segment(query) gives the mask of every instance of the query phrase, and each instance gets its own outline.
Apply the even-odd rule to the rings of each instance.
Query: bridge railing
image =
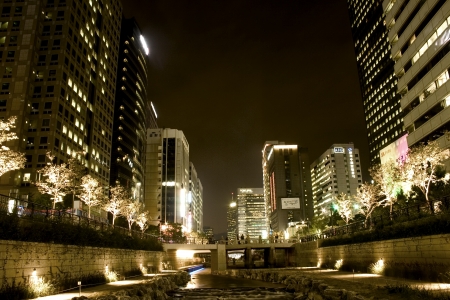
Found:
[[[65,209],[56,209],[30,201],[18,199],[13,197],[0,194],[0,215],[10,215],[15,214],[23,220],[35,222],[43,222],[48,220],[59,221],[76,225],[82,225],[101,231],[108,231],[113,230],[122,234],[147,239],[155,239],[157,236],[134,230],[115,225],[110,224],[107,219],[103,219],[98,217],[94,218],[89,218],[81,214],[79,210]]]
[[[392,212],[385,210],[382,212],[369,218],[368,220],[356,221],[346,225],[330,228],[319,233],[301,236],[299,239],[300,242],[306,242],[315,241],[319,239],[325,239],[346,234],[349,234],[357,232],[371,230],[380,224],[384,224],[390,222],[400,222],[412,220],[425,216],[435,216],[441,214],[450,213],[450,196],[446,196],[441,199],[430,202],[430,204],[426,203],[409,205],[407,206],[401,206],[394,208]]]

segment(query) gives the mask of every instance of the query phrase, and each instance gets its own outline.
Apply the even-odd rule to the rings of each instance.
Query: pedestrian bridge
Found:
[[[209,251],[211,254],[211,270],[213,271],[226,270],[228,265],[228,252],[243,252],[244,258],[244,266],[251,269],[254,265],[252,252],[257,251],[263,253],[263,260],[264,267],[282,266],[286,267],[290,265],[291,259],[295,256],[294,242],[282,242],[278,243],[245,243],[228,245],[224,243],[210,244],[162,244],[167,255],[167,259],[175,270],[183,266],[182,261],[177,254],[177,251],[182,250],[188,250],[201,252],[205,252]]]

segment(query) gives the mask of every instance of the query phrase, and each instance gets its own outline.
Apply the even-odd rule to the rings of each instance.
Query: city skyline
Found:
[[[231,194],[238,186],[262,186],[261,145],[267,140],[280,140],[309,148],[310,159],[314,160],[334,143],[353,143],[360,149],[363,173],[366,177],[369,165],[368,146],[349,18],[346,1],[337,1],[316,1],[312,3],[260,3],[256,5],[234,1],[224,4],[208,1],[176,3],[169,1],[133,1],[124,8],[125,17],[135,17],[150,47],[150,100],[154,103],[158,116],[158,126],[182,129],[190,143],[191,160],[195,165],[204,187],[204,226],[213,226],[216,233],[226,232],[226,210],[231,198]]]

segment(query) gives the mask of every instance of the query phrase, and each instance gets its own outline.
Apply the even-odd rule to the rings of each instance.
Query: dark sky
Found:
[[[363,169],[368,169],[368,147],[350,28],[345,0],[274,0],[270,1],[220,0],[125,0],[124,5],[124,16],[136,18],[151,50],[150,95],[158,114],[158,126],[183,130],[190,145],[190,160],[194,163],[204,188],[204,225],[213,227],[216,233],[226,232],[226,210],[232,194],[238,187],[262,187],[261,152],[265,141],[276,140],[308,147],[311,162],[323,153],[331,144],[352,142],[360,149]]]

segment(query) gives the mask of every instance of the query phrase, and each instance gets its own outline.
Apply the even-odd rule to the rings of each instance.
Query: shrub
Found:
[[[111,228],[101,231],[89,226],[88,224],[72,224],[70,220],[57,218],[34,218],[36,219],[21,218],[14,214],[8,215],[3,213],[0,217],[0,239],[7,240],[15,240],[32,242],[51,243],[82,246],[100,247],[154,251],[162,251],[162,244],[155,238],[147,239],[143,239],[138,236],[130,236],[127,231],[125,234],[121,231]]]
[[[403,238],[424,236],[429,235],[450,233],[450,215],[446,214],[444,215],[431,216],[417,219],[412,221],[400,223],[394,223],[390,221],[385,224],[378,223],[373,229],[335,237],[321,241],[320,247],[324,247],[342,245],[360,243],[394,239]]]

